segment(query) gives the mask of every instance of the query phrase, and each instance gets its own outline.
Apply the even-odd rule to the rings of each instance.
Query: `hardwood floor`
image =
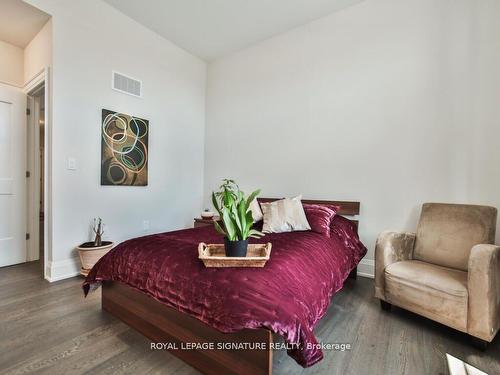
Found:
[[[199,373],[167,352],[150,350],[149,341],[100,309],[100,289],[84,298],[80,287],[82,278],[74,278],[50,284],[42,279],[38,262],[0,269],[0,374],[11,374],[195,374]],[[316,332],[319,341],[325,343],[349,343],[353,349],[344,352],[326,351],[324,359],[313,367],[304,370],[282,351],[274,351],[274,374],[447,374],[445,354],[447,352],[491,374],[500,374],[500,345],[498,337],[485,353],[471,347],[466,336],[448,328],[400,309],[393,308],[392,312],[382,311],[377,300],[373,298],[373,280],[360,277],[356,280],[348,280],[343,290],[335,296],[327,313],[318,326]]]

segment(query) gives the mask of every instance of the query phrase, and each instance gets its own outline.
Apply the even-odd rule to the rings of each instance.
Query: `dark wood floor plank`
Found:
[[[120,341],[115,337],[129,328],[118,322],[113,322],[95,328],[53,347],[39,348],[39,350],[34,352],[27,352],[29,357],[15,364],[6,370],[8,374],[22,374],[36,371],[37,375],[45,372],[50,374],[61,373],[74,373],[86,364],[91,357],[94,360],[100,356],[107,356],[114,355],[117,351],[115,343]],[[121,345],[125,347],[125,344],[121,341]],[[75,365],[75,356],[78,363]]]
[[[28,329],[31,327],[46,323],[51,320],[58,319],[72,313],[87,309],[90,300],[94,299],[99,296],[91,296],[87,301],[82,298],[75,298],[75,288],[73,287],[52,294],[25,300],[19,301],[6,305],[0,307],[0,315],[5,324],[0,329],[0,333],[8,335],[10,331],[11,333],[23,328]]]
[[[13,284],[17,282],[22,280],[33,279],[42,279],[42,271],[41,266],[39,261],[33,261],[35,262],[30,262],[19,265],[3,267],[0,267],[0,286],[9,284]]]
[[[170,355],[165,356],[165,352],[159,351],[147,350],[150,345],[150,341],[137,332],[129,329],[118,337],[127,344],[128,348],[121,353],[87,370],[85,373],[90,375],[93,374],[108,375],[117,374],[135,374],[153,372],[158,368],[166,368],[172,369],[176,367],[189,367],[174,356]]]
[[[143,374],[162,374],[195,375],[197,371],[167,352],[150,350],[150,341],[100,309],[100,289],[85,299],[81,290],[82,278],[74,278],[51,284],[42,279],[37,262],[0,269],[0,374]],[[401,309],[394,308],[389,312],[381,310],[378,302],[373,296],[373,279],[359,278],[355,280],[348,280],[342,291],[335,295],[327,312],[316,328],[318,340],[325,343],[351,343],[351,351],[324,351],[324,360],[305,370],[299,366],[282,350],[274,351],[273,374],[301,375],[346,374],[448,374],[444,353],[449,353],[464,360],[490,374],[500,374],[500,340],[496,339],[485,353],[470,346],[466,335]]]

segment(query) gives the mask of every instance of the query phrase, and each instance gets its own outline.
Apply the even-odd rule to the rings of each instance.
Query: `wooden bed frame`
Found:
[[[243,375],[272,374],[272,347],[273,337],[271,331],[264,329],[247,329],[233,333],[225,334],[186,314],[159,302],[153,298],[120,282],[108,282],[102,284],[102,309],[108,312],[156,343],[167,343],[175,347],[167,348],[171,353],[205,374],[236,374]],[[213,349],[207,348],[200,349],[180,350],[186,343],[190,344],[195,343],[251,343],[259,347],[253,350]],[[335,205],[342,206],[338,214],[345,216],[355,216],[359,214],[360,202],[314,200],[302,200],[303,203]],[[276,198],[260,198],[259,202],[268,202],[276,200]],[[355,277],[356,269],[349,275]],[[352,220],[357,226],[357,220]]]

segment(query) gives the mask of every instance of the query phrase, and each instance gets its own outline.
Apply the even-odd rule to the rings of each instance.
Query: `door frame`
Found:
[[[49,280],[49,263],[52,258],[52,202],[51,173],[51,136],[52,132],[51,119],[51,111],[49,69],[47,66],[36,75],[24,86],[23,90],[26,94],[28,99],[27,104],[31,113],[27,117],[28,134],[27,139],[28,145],[26,170],[30,172],[30,176],[27,180],[27,233],[31,233],[27,245],[27,257],[28,261],[38,259],[40,230],[39,220],[40,214],[39,204],[40,178],[41,169],[38,160],[39,132],[33,131],[37,128],[34,121],[39,120],[35,100],[33,95],[44,86],[44,166],[43,170],[44,194],[44,256],[42,260],[43,264],[43,277]]]

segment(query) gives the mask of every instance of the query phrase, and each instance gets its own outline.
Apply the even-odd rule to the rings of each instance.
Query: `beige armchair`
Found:
[[[392,304],[421,315],[471,335],[475,344],[484,349],[493,339],[499,329],[500,321],[500,247],[494,245],[497,212],[496,208],[485,206],[427,203],[423,205],[416,234],[408,233],[382,232],[377,241],[375,252],[375,296],[380,299],[382,308],[389,310]]]

